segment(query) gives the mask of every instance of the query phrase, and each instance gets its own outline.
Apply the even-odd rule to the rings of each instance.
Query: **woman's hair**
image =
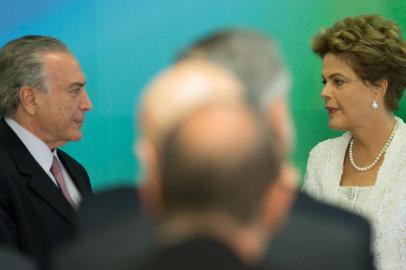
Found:
[[[322,30],[312,39],[312,48],[313,52],[323,58],[328,53],[332,53],[347,61],[358,76],[365,82],[375,84],[380,80],[384,79],[388,81],[388,86],[385,98],[385,106],[391,111],[395,111],[399,106],[399,101],[403,94],[403,91],[406,86],[406,43],[402,38],[400,29],[397,24],[378,15],[366,15],[364,16],[348,17],[335,23],[332,27]]]

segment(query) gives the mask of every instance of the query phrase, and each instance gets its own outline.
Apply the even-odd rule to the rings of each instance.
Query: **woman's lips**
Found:
[[[327,107],[326,108],[327,110],[329,115],[332,115],[338,111],[338,109],[337,108]]]

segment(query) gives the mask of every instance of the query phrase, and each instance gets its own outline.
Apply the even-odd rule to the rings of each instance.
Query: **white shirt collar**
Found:
[[[16,134],[26,147],[30,153],[43,169],[45,172],[49,172],[52,164],[53,158],[53,152],[56,156],[56,150],[52,152],[46,144],[40,139],[32,133],[23,127],[14,120],[8,117],[5,117],[5,121]]]

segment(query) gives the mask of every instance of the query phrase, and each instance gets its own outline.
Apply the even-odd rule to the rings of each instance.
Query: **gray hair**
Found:
[[[44,36],[36,36],[32,35],[22,37],[8,42],[4,47],[0,49],[0,116],[12,116],[15,112],[19,104],[19,91],[22,86],[30,86],[42,91],[48,91],[44,81],[43,66],[43,55],[50,52],[65,52],[70,53],[69,49],[60,41],[52,37]]]
[[[276,43],[272,41],[262,34],[252,30],[224,30],[208,36],[198,41],[179,55],[178,60],[193,57],[201,57],[218,64],[230,71],[239,78],[246,88],[246,97],[249,104],[256,110],[260,112],[264,111],[276,98],[287,94],[290,88],[291,81],[289,73],[285,67]]]

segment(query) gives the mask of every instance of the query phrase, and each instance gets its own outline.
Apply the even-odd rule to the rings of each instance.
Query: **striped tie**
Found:
[[[73,206],[75,205],[73,202],[67,189],[63,174],[61,166],[57,158],[54,156],[50,171],[56,180],[59,187],[67,201]]]

